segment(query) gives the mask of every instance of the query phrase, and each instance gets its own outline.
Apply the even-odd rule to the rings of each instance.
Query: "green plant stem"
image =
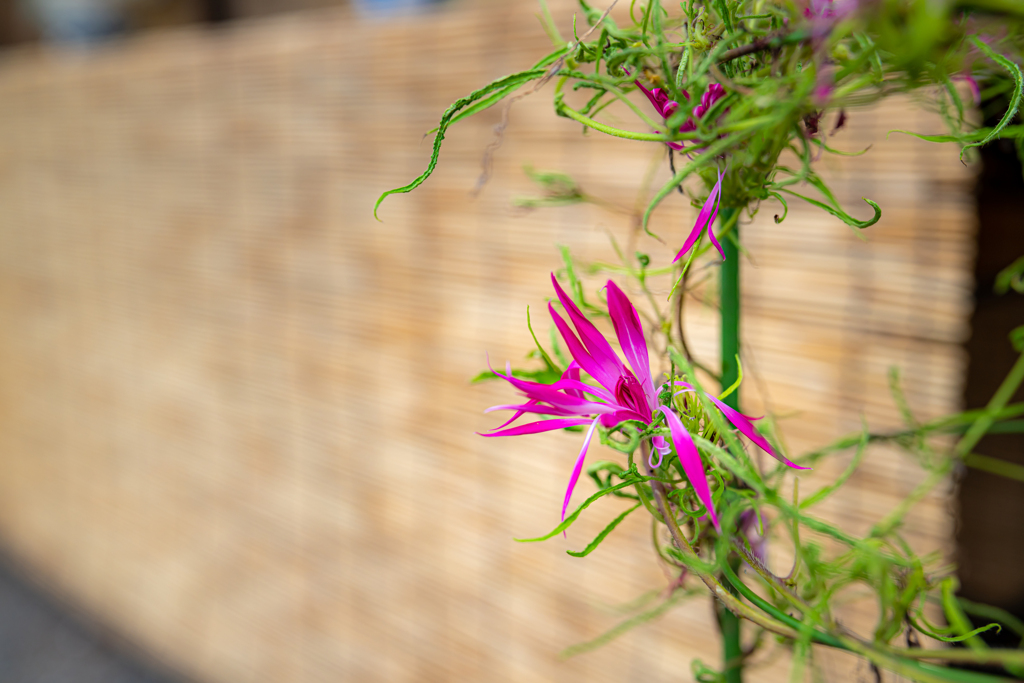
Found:
[[[723,391],[734,384],[740,375],[737,357],[739,353],[739,323],[740,319],[738,225],[734,225],[732,234],[721,240],[725,256],[720,275],[721,337],[721,387]],[[726,608],[720,608],[719,625],[723,639],[724,677],[726,683],[742,683],[742,647],[740,639],[740,618]],[[737,208],[724,207],[720,210],[719,223],[723,228],[731,223]],[[739,410],[739,388],[722,400],[731,407]],[[725,582],[730,589],[735,590],[731,583]]]

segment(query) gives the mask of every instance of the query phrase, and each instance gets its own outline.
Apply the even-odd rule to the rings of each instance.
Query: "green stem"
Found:
[[[736,382],[739,376],[737,357],[739,353],[739,320],[740,319],[738,225],[733,228],[733,233],[721,241],[726,256],[721,268],[720,292],[721,316],[721,389],[725,390]],[[726,683],[742,683],[742,648],[740,638],[740,618],[727,609],[720,609],[719,624],[723,640],[724,676]],[[724,207],[720,210],[719,219],[720,225],[724,227],[731,223],[739,209]],[[730,407],[739,409],[739,389],[722,399]],[[735,589],[731,584],[727,583],[728,588]]]
[[[739,325],[740,319],[738,225],[733,228],[732,234],[721,241],[726,260],[721,264],[720,283],[721,328],[721,387],[723,391],[739,379],[739,367],[736,359],[739,353]],[[725,226],[730,223],[737,209],[722,207],[719,218],[720,225]],[[722,399],[726,404],[735,409],[739,410],[739,389]]]

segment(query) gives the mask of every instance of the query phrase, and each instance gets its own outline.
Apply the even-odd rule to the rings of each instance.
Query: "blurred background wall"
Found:
[[[487,361],[519,360],[532,345],[524,323],[527,304],[541,327],[559,242],[584,262],[613,260],[607,234],[664,262],[669,251],[635,233],[635,212],[645,173],[659,186],[669,175],[662,147],[581,134],[578,125],[552,116],[546,89],[515,104],[489,183],[473,194],[500,107],[460,124],[447,137],[438,172],[415,193],[386,200],[378,224],[370,213],[377,194],[417,176],[427,162],[430,130],[447,104],[488,81],[532,63],[549,49],[531,4],[464,1],[385,18],[359,6],[311,10],[206,26],[169,28],[82,48],[66,44],[9,46],[0,56],[0,473],[0,545],[33,580],[189,678],[205,681],[686,681],[692,657],[718,661],[711,608],[702,597],[588,655],[559,660],[561,649],[596,636],[631,614],[618,606],[666,583],[648,546],[649,527],[635,516],[587,560],[571,558],[618,510],[609,502],[562,539],[535,546],[511,541],[552,528],[579,439],[572,434],[485,440],[473,434],[498,424],[480,411],[512,396],[506,386],[468,384]],[[921,420],[959,408],[971,303],[975,218],[971,172],[957,161],[957,150],[884,133],[894,127],[934,132],[940,121],[904,101],[853,113],[831,144],[867,155],[819,160],[840,201],[862,216],[864,195],[883,205],[882,221],[860,235],[822,212],[792,203],[787,221],[775,226],[770,205],[743,231],[751,262],[744,275],[746,408],[776,415],[790,450],[797,453],[860,429],[862,416],[879,432],[901,424],[887,389],[887,369],[900,366],[910,403]],[[917,468],[895,451],[877,448],[846,490],[823,505],[823,515],[863,531],[918,482]],[[616,204],[620,212],[576,206],[532,211],[513,208],[514,198],[536,192],[521,169],[524,164],[571,173],[586,191]],[[952,551],[950,491],[941,491],[909,518],[907,534],[917,547]],[[698,356],[715,363],[714,268],[707,266],[688,304],[690,342]],[[656,216],[654,230],[676,244],[695,211],[674,194]],[[849,453],[803,478],[810,491],[849,462]],[[827,680],[850,680],[851,660],[828,661]],[[781,676],[785,661],[765,662],[761,681]],[[553,14],[568,28],[572,9],[557,3]]]

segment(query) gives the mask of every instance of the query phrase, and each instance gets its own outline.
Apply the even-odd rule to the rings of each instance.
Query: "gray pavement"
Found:
[[[12,569],[9,562],[0,561],[0,683],[185,683],[184,679],[160,670],[153,662],[147,662],[125,642],[81,614],[77,613],[37,588]]]

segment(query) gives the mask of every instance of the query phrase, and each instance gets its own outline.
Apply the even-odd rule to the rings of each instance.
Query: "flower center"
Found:
[[[628,372],[620,377],[615,388],[615,396],[620,405],[626,408],[645,416],[649,414],[649,409],[641,386],[634,376]]]

